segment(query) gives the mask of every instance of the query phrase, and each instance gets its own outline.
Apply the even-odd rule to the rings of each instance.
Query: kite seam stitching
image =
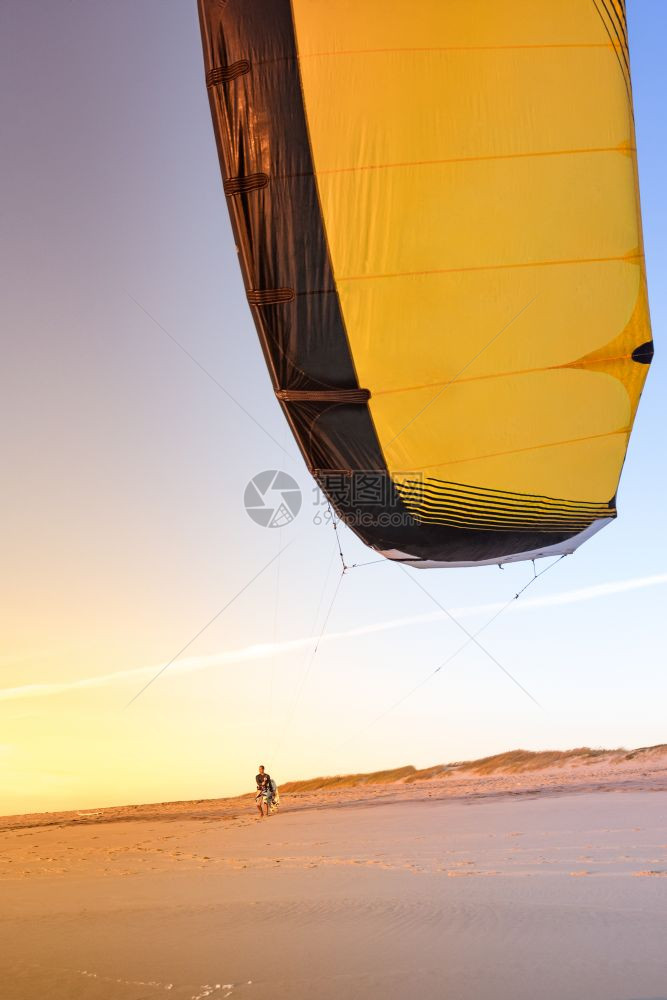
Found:
[[[343,388],[327,390],[311,390],[275,389],[275,396],[283,402],[294,403],[305,403],[312,402],[350,404],[366,404],[371,397],[370,389]]]
[[[230,82],[246,74],[250,71],[250,64],[248,60],[241,60],[228,65],[214,67],[206,73],[206,85],[209,89],[221,84]]]
[[[494,270],[525,269],[540,267],[563,266],[574,266],[582,264],[609,263],[636,263],[644,258],[644,253],[635,253],[619,256],[564,259],[493,264],[446,268],[437,268],[414,271],[391,272],[371,274],[344,275],[336,278],[337,282],[388,279],[403,277],[416,277],[440,274],[477,272]]]
[[[454,459],[432,464],[423,468],[433,468],[478,461],[510,455],[573,444],[577,444],[593,440],[597,440],[620,435],[626,435],[630,433],[630,427],[623,427],[618,429],[597,434],[553,442],[548,442],[509,450],[464,458]]]
[[[291,302],[295,299],[295,292],[293,288],[276,288],[274,289],[251,289],[247,291],[247,297],[249,304],[257,306],[283,304]]]
[[[397,490],[407,508],[417,520],[426,523],[443,523],[480,528],[480,530],[501,530],[532,529],[548,531],[583,530],[596,520],[616,517],[616,509],[612,503],[605,504],[562,500],[542,497],[533,497],[529,494],[511,494],[497,490],[469,489],[463,484],[452,484],[430,477],[426,483],[420,480],[406,480],[396,483]]]
[[[230,196],[247,193],[267,187],[269,182],[269,176],[265,173],[256,173],[243,176],[236,176],[228,178],[223,181],[223,187],[225,195]]]

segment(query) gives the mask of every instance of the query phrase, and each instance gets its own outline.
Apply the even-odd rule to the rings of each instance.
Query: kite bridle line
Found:
[[[329,500],[327,500],[327,508],[334,531],[339,555],[343,569],[343,574],[350,570],[372,565],[387,564],[388,560],[384,557],[377,559],[359,563],[347,564],[344,557],[338,527],[342,520],[341,518],[336,519],[336,514]]]
[[[343,563],[343,568],[339,576],[331,599],[320,629],[316,636],[315,642],[308,657],[300,679],[298,683],[292,703],[286,715],[282,732],[275,752],[276,756],[283,745],[297,705],[303,691],[324,634],[347,567]],[[336,554],[336,548],[333,548],[314,618],[312,631],[314,632],[319,618],[334,559]]]
[[[339,556],[342,566],[342,576],[346,573],[348,569],[353,567],[348,566],[345,561],[338,531],[338,523],[330,502],[327,498],[327,508],[334,531]]]
[[[535,559],[531,560],[533,574],[530,580],[521,588],[475,632],[470,632],[422,586],[414,580],[415,584],[466,634],[466,640],[432,671],[408,692],[359,730],[337,746],[343,746],[370,728],[399,706],[437,674],[443,670],[464,650],[474,643],[532,701],[541,708],[540,704],[486,648],[478,640],[479,635],[492,625],[531,587],[544,575],[571,553],[563,553],[542,570],[537,571]],[[327,507],[335,534],[336,546],[342,566],[342,572],[321,632],[318,638],[306,673],[308,673],[323,634],[343,576],[350,569],[391,562],[384,558],[358,564],[346,564],[338,529],[338,521],[329,501]],[[405,567],[399,563],[404,573],[409,576]],[[504,569],[503,564],[499,563],[499,569]],[[304,686],[302,682],[299,694]]]
[[[564,558],[572,553],[564,553],[542,570],[537,573],[533,560],[533,577],[522,587],[493,615],[474,633],[468,635],[466,640],[432,671],[402,696],[370,721],[347,737],[333,749],[339,749],[365,733],[406,701],[430,680],[452,663],[454,659],[470,645],[478,639],[479,635],[489,627],[515,603],[539,578],[547,573]]]

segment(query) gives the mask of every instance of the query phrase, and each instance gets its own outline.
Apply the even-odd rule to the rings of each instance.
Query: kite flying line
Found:
[[[567,555],[563,554],[556,559],[543,570],[536,572],[533,562],[533,577],[518,591],[474,633],[469,633],[465,641],[434,669],[403,695],[362,727],[346,738],[339,746],[343,746],[362,735],[401,705],[439,673],[443,671],[454,659],[477,639],[479,635],[483,632],[503,614],[542,576],[549,571]],[[450,612],[445,612],[458,624]]]

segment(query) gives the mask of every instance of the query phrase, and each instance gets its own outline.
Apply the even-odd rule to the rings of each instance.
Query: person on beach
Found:
[[[263,765],[259,765],[259,772],[256,776],[256,783],[257,789],[256,802],[260,817],[269,816],[272,799],[272,784],[270,776],[265,770]]]

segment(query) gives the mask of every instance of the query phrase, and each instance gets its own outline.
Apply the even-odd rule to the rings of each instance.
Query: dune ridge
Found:
[[[354,787],[367,784],[386,784],[398,782],[410,783],[461,772],[469,772],[481,775],[499,772],[516,773],[541,770],[568,764],[609,763],[633,760],[642,755],[657,756],[667,753],[667,743],[628,751],[624,748],[610,749],[576,748],[569,750],[531,751],[518,749],[474,760],[434,765],[420,770],[411,765],[373,772],[321,777],[285,783],[281,787],[282,793],[294,793],[314,791],[330,788]]]
[[[584,747],[560,751],[531,751],[519,749],[475,760],[454,762],[418,769],[412,765],[372,772],[324,776],[279,783],[282,800],[281,810],[301,810],[326,807],[333,808],[366,802],[378,804],[395,800],[443,798],[471,799],[598,790],[627,790],[641,786],[647,790],[667,789],[667,743],[633,749],[596,749]],[[238,796],[101,807],[0,817],[0,832],[51,826],[80,826],[120,822],[188,818],[195,819],[237,821],[254,817],[254,791]]]

